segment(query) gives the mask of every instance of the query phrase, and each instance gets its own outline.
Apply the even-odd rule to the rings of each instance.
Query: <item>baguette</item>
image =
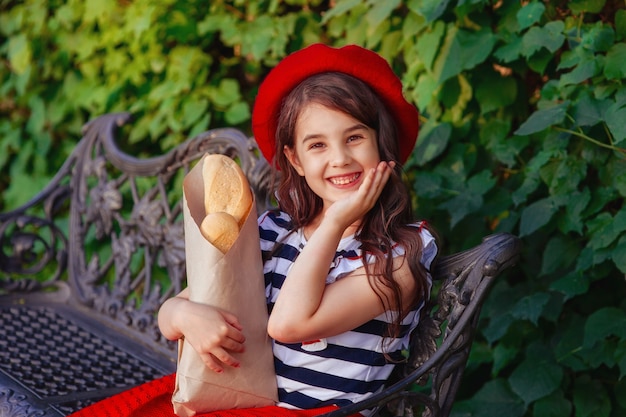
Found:
[[[202,168],[202,175],[204,186],[204,203],[206,215],[200,226],[201,233],[209,242],[223,253],[227,252],[238,237],[240,229],[244,224],[253,203],[253,199],[247,179],[238,164],[229,157],[219,154],[207,154],[204,158]]]
[[[240,230],[237,220],[230,214],[224,212],[208,213],[200,225],[200,230],[202,234],[209,242],[223,253],[226,253],[231,248],[238,236]]]
[[[243,225],[252,204],[252,196],[247,179],[239,165],[232,158],[219,154],[205,155],[202,171],[205,193],[204,197],[205,209],[207,214],[220,212],[225,212],[232,215],[237,221],[240,227]]]

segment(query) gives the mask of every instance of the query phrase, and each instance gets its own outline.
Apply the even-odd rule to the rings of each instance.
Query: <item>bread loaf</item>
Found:
[[[204,187],[204,203],[206,216],[200,226],[201,233],[210,243],[224,253],[228,251],[237,238],[241,227],[245,222],[252,205],[253,199],[247,179],[238,164],[229,157],[219,154],[209,154],[204,157],[202,168],[202,175]]]
[[[210,213],[225,212],[232,215],[237,221],[240,227],[243,225],[252,204],[252,197],[248,182],[243,172],[237,163],[229,157],[219,154],[206,155],[203,164],[203,175],[205,195],[204,198],[206,213]]]
[[[223,253],[226,253],[231,248],[238,236],[240,230],[237,220],[230,214],[223,212],[218,212],[216,213],[210,213],[205,217],[200,226],[200,230],[202,234],[209,242]]]

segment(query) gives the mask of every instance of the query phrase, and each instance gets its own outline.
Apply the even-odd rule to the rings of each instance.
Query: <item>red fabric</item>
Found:
[[[178,417],[174,414],[171,399],[174,387],[175,374],[171,374],[166,376],[143,384],[89,406],[72,414],[67,417]],[[308,410],[292,410],[274,406],[258,408],[225,410],[199,414],[195,417],[311,417],[331,411],[338,407],[332,406]],[[360,416],[359,413],[352,417]]]
[[[400,162],[405,163],[414,148],[419,129],[418,110],[404,98],[400,79],[395,74],[387,61],[373,51],[354,45],[335,48],[321,44],[314,44],[289,55],[273,68],[261,84],[253,109],[252,124],[255,139],[265,158],[272,164],[275,150],[275,136],[278,112],[283,98],[302,81],[312,75],[327,72],[339,72],[354,76],[369,85],[380,97],[388,107],[395,120],[399,136]]]

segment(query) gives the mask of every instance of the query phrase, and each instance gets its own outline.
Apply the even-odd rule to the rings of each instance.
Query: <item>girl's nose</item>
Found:
[[[343,147],[337,147],[333,149],[331,159],[331,164],[334,166],[344,166],[350,163],[351,157],[349,151]]]

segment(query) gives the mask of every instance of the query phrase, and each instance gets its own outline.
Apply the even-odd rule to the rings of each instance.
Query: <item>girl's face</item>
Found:
[[[340,111],[329,108],[317,103],[310,103],[303,108],[297,120],[293,148],[284,147],[285,155],[299,175],[304,176],[308,186],[324,201],[324,208],[358,189],[369,170],[376,167],[380,161],[375,131],[349,115]]]

